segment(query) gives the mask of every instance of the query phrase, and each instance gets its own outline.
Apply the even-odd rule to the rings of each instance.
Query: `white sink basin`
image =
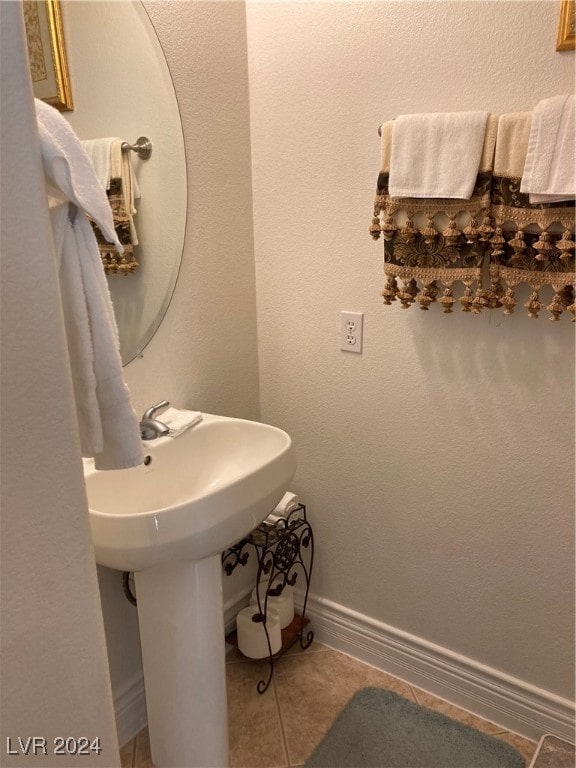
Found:
[[[261,522],[281,499],[295,471],[296,463],[290,437],[280,429],[262,423],[205,414],[201,422],[176,438],[159,438],[145,443],[149,464],[125,470],[97,471],[87,461],[85,471],[93,542],[97,563],[124,571],[137,571],[152,567],[170,559],[199,560],[221,552],[247,534]]]
[[[94,549],[98,564],[135,573],[135,578],[152,760],[156,768],[224,768],[228,763],[225,650],[223,613],[221,552],[254,529],[281,499],[295,473],[296,463],[290,437],[280,429],[260,423],[205,414],[201,422],[176,438],[160,438],[145,443],[148,465],[117,471],[96,471],[92,462],[85,462],[85,476]]]

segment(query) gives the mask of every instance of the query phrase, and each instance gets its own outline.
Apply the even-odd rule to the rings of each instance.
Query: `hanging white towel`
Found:
[[[110,175],[115,178],[120,178],[122,183],[122,189],[125,211],[128,216],[130,229],[131,241],[134,246],[139,243],[133,217],[137,212],[135,206],[135,198],[140,197],[140,191],[132,164],[131,151],[123,152],[122,147],[123,141],[119,139],[115,139],[111,146]]]
[[[78,138],[68,123],[57,110],[39,99],[35,99],[36,112],[40,136],[42,157],[45,173],[50,183],[48,191],[52,199],[51,204],[70,201],[90,216],[97,224],[108,241],[115,244],[120,253],[124,250],[117,237],[108,200],[96,178],[92,165]]]
[[[389,194],[393,197],[442,198],[470,199],[477,178],[484,142],[488,112],[457,112],[403,115],[396,118],[393,123],[389,183]]]
[[[67,122],[55,109],[36,100],[43,163],[48,182],[54,241],[57,254],[62,303],[76,403],[82,453],[86,457],[94,456],[96,469],[119,469],[138,465],[144,460],[138,421],[130,402],[130,395],[123,378],[117,331],[112,305],[95,237],[85,213],[92,217],[105,235],[121,249],[114,231],[111,210],[105,193],[99,184],[91,164],[78,139]],[[70,201],[80,208],[71,215]]]
[[[114,137],[101,138],[86,140],[82,140],[81,143],[87,154],[91,162],[100,183],[102,187],[107,191],[110,187],[110,172],[111,150],[113,142],[118,140]]]
[[[521,192],[529,194],[529,199],[531,204],[550,203],[576,199],[576,132],[575,99],[574,95],[563,95],[540,101],[533,112],[528,149],[521,184]]]
[[[64,203],[50,208],[55,249],[56,254],[64,322],[71,369],[82,455],[89,458],[102,450],[104,445],[100,409],[97,396],[93,346],[90,342],[91,336],[90,322],[87,314],[81,266],[79,256],[70,245],[69,231],[72,225],[69,216],[69,205]]]
[[[114,164],[116,175],[130,174],[130,182],[133,189],[133,199],[141,196],[136,174],[134,173],[131,161],[130,151],[122,151],[123,140],[115,136],[95,139],[82,140],[81,144],[85,150],[104,189],[108,190],[110,185],[112,157],[114,156]],[[118,170],[121,157],[125,159],[124,167]]]

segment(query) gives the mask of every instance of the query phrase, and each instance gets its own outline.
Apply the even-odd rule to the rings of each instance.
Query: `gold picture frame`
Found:
[[[25,24],[34,96],[63,111],[74,109],[65,46],[60,4],[60,0],[24,0],[23,4]]]
[[[576,47],[576,4],[575,0],[562,0],[561,4],[556,51],[574,50]]]

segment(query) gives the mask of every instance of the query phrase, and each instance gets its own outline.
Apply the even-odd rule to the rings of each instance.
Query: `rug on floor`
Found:
[[[422,707],[388,690],[370,687],[357,692],[339,715],[322,741],[305,763],[305,768],[525,768],[525,761],[518,751],[509,745],[437,712]]]

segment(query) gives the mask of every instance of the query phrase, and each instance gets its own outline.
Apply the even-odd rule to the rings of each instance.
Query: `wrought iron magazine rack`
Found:
[[[226,574],[231,575],[238,565],[244,566],[248,563],[251,547],[255,551],[258,565],[256,582],[258,610],[264,616],[264,627],[268,648],[269,673],[267,679],[258,681],[257,687],[258,693],[265,693],[272,679],[275,659],[283,654],[299,640],[302,649],[308,648],[313,639],[313,631],[303,631],[309,621],[305,616],[310,584],[314,553],[313,531],[307,519],[305,505],[300,504],[285,517],[281,518],[273,523],[264,521],[246,537],[222,553],[222,564]],[[292,623],[282,630],[282,646],[279,652],[273,655],[265,620],[269,597],[279,596],[287,585],[294,586],[301,574],[305,582],[305,590],[301,613],[295,613]],[[264,580],[269,584],[262,604],[259,586]],[[226,636],[227,642],[237,646],[237,634],[235,630]]]

